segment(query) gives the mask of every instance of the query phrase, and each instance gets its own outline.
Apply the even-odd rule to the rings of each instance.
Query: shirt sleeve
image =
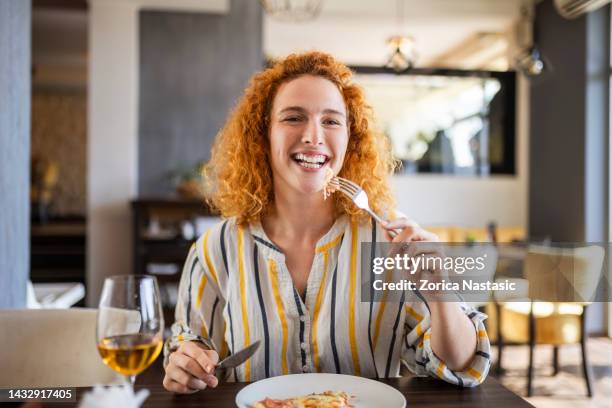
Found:
[[[477,346],[475,354],[468,368],[462,371],[454,371],[449,369],[444,362],[435,355],[431,348],[430,340],[431,336],[430,315],[425,302],[415,302],[405,304],[406,315],[405,334],[402,350],[402,360],[412,372],[418,376],[431,376],[464,387],[474,387],[483,382],[490,368],[490,343],[483,322],[487,316],[460,302],[460,307],[472,322],[477,335]]]
[[[220,287],[218,274],[210,259],[207,239],[199,239],[191,248],[184,265],[179,285],[177,301],[175,312],[175,321],[171,326],[172,335],[165,341],[164,352],[164,367],[168,362],[169,354],[178,348],[183,341],[197,341],[203,343],[207,348],[217,351],[222,359],[227,353],[227,345],[224,339],[225,325],[223,317],[223,312],[226,302]],[[204,262],[200,259],[204,257]]]

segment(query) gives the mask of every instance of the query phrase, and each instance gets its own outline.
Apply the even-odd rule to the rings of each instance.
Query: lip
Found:
[[[328,162],[331,157],[331,155],[325,152],[320,151],[316,150],[300,150],[302,151],[297,151],[290,153],[290,157],[292,157],[296,155],[296,154],[315,155],[321,155],[325,157]]]
[[[327,162],[324,164],[319,168],[307,168],[302,166],[298,163],[294,161],[294,165],[295,165],[301,170],[307,172],[318,172],[324,169],[328,166],[329,162]]]
[[[327,153],[321,151],[315,150],[303,150],[299,151],[295,151],[290,154],[291,161],[301,170],[305,172],[309,172],[314,173],[318,172],[326,168],[329,164],[331,160],[331,156]],[[325,161],[323,165],[319,168],[307,168],[300,165],[293,157],[298,154],[311,155],[320,155],[325,157]]]

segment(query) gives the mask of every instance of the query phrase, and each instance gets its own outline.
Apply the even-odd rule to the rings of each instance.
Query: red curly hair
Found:
[[[237,217],[238,223],[243,224],[257,221],[270,210],[274,201],[272,174],[269,158],[269,144],[268,135],[272,103],[280,85],[303,75],[321,76],[335,84],[343,96],[347,111],[349,139],[344,163],[339,176],[349,179],[362,186],[370,198],[370,205],[374,211],[388,211],[395,205],[388,183],[388,177],[395,168],[396,162],[392,156],[387,138],[373,130],[372,111],[366,103],[363,92],[359,86],[352,82],[352,71],[328,54],[314,51],[300,54],[292,54],[253,76],[244,93],[217,136],[212,151],[211,159],[204,168],[204,177],[209,204],[220,212],[223,217]],[[336,215],[346,214],[356,220],[365,216],[344,194],[334,194]]]

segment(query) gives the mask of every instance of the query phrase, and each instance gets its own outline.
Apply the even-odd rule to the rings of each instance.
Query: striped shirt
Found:
[[[321,372],[349,374],[374,378],[399,376],[402,361],[415,375],[436,377],[461,386],[475,386],[484,380],[490,365],[490,345],[483,323],[486,316],[461,304],[462,309],[473,323],[477,334],[477,351],[469,367],[461,372],[451,371],[432,351],[430,343],[430,317],[426,302],[416,297],[412,300],[402,297],[403,302],[362,302],[361,297],[362,283],[360,268],[361,242],[384,241],[382,228],[377,224],[351,222],[347,216],[341,216],[317,244],[312,267],[309,275],[304,300],[298,294],[286,265],[283,253],[267,237],[260,223],[238,226],[234,219],[229,219],[211,228],[192,246],[182,274],[171,341],[178,342],[196,335],[207,340],[222,358],[247,346],[258,339],[262,345],[252,358],[228,374],[230,381],[251,381],[290,373]]]

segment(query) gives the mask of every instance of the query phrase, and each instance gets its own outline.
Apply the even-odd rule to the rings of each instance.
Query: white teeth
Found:
[[[303,162],[299,162],[298,164],[303,167],[308,168],[317,169],[322,167],[322,164],[318,164]]]
[[[326,157],[323,155],[306,155],[302,153],[299,153],[294,156],[297,160],[304,161],[309,163],[320,164],[324,163],[326,161]]]

